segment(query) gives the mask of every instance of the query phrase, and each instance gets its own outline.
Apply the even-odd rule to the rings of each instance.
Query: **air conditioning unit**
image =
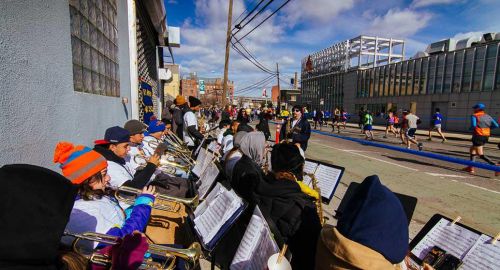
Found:
[[[478,43],[481,41],[481,37],[473,36],[475,37],[471,37],[460,40],[456,43],[456,50],[458,50],[470,47],[474,44]]]
[[[500,40],[500,33],[497,33],[493,32],[491,33],[487,33],[483,34],[481,41],[481,43],[486,43],[491,42],[495,40]]]
[[[427,48],[426,52],[431,55],[434,54],[452,51],[455,50],[456,41],[453,39],[446,39],[448,40],[444,40],[433,43]]]

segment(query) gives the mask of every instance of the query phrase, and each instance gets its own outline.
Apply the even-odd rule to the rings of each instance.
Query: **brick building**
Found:
[[[181,81],[181,94],[187,98],[189,95],[197,97],[202,101],[203,105],[222,105],[223,82],[223,78],[210,78],[198,77],[193,73],[188,76],[184,77]],[[228,92],[227,99],[232,100],[234,92],[234,85],[233,81],[228,81]],[[199,87],[202,80],[206,91],[202,94],[199,93]]]

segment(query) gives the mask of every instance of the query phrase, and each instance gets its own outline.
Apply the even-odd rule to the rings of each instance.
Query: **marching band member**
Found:
[[[293,269],[313,269],[315,261],[315,253],[317,241],[321,228],[321,224],[316,209],[314,198],[303,192],[297,180],[302,179],[304,162],[304,158],[301,155],[297,146],[293,144],[281,143],[273,146],[271,157],[271,163],[272,173],[267,174],[264,178],[264,180],[259,182],[256,191],[259,207],[265,215],[269,216],[276,226],[283,240],[287,243],[292,254],[292,259],[291,264]]]
[[[4,234],[0,243],[0,269],[70,270],[77,270],[96,269],[94,264],[90,269],[88,259],[75,252],[61,249],[60,241],[75,203],[78,187],[61,175],[46,168],[24,164],[12,164],[0,167],[0,179],[5,193],[0,201],[0,209],[9,210],[0,213],[1,223],[0,227]],[[131,242],[128,235],[122,239],[121,244],[109,247],[113,269],[119,269],[128,270],[137,269],[137,264],[142,262],[148,246],[145,238],[138,235],[132,235],[135,241]],[[102,159],[98,164],[105,166],[106,161]],[[139,245],[137,243],[137,237],[141,237]],[[18,212],[13,216],[10,210]],[[87,152],[76,159],[89,154]],[[86,160],[93,159],[86,156]]]
[[[230,179],[231,187],[245,200],[249,202],[254,202],[254,194],[255,190],[263,176],[262,168],[264,165],[266,152],[265,135],[261,132],[250,132],[243,135],[238,150],[242,154],[235,164]]]
[[[147,131],[148,131],[147,136],[144,137],[143,143],[143,147],[144,153],[146,157],[151,157],[155,152],[157,146],[162,143],[162,137],[166,129],[166,125],[162,122],[157,120],[152,120],[149,124]]]
[[[129,144],[130,134],[127,130],[118,126],[114,126],[106,130],[104,139],[95,141],[95,145],[94,150],[103,156],[107,161],[109,175],[111,179],[109,183],[110,187],[115,188],[119,187],[123,185],[141,189],[146,186],[159,164],[160,157],[156,154],[152,155],[149,159],[146,166],[141,170],[133,174],[132,169],[128,167],[125,159],[127,156],[130,148]]]
[[[107,187],[110,180],[108,173],[108,163],[104,157],[97,152],[87,147],[79,145],[77,146],[67,142],[59,142],[55,148],[54,157],[54,162],[60,164],[63,175],[69,179],[73,184],[77,185],[78,190],[71,216],[66,228],[73,233],[94,232],[112,235],[122,237],[135,231],[144,231],[150,216],[151,208],[155,199],[154,193],[155,191],[154,187],[144,187],[141,195],[135,200],[135,204],[125,211],[120,206],[117,200],[113,197],[111,192]]]
[[[172,117],[172,129],[178,137],[182,139],[183,137],[184,123],[183,116],[185,112],[189,110],[189,108],[185,99],[182,95],[178,95],[174,101],[174,104],[177,106],[173,108]]]
[[[232,149],[226,153],[223,157],[224,163],[225,174],[228,181],[231,181],[232,176],[234,167],[237,161],[241,158],[243,154],[242,153],[239,149],[240,143],[242,139],[247,133],[246,131],[241,131],[236,133],[234,137],[234,143],[232,140],[231,143]]]
[[[295,105],[292,110],[293,112],[293,118],[284,125],[282,126],[281,130],[281,134],[285,134],[286,137],[291,139],[293,143],[299,143],[302,150],[306,151],[308,143],[311,133],[311,128],[309,123],[305,117],[303,117],[302,110],[302,106],[298,105]],[[287,125],[290,125],[290,134],[287,134]]]
[[[138,120],[133,119],[126,122],[124,127],[130,134],[129,141],[130,149],[126,158],[125,159],[129,168],[134,175],[137,169],[140,165],[135,162],[134,157],[138,155],[145,156],[143,149],[142,143],[144,138],[144,134],[147,130],[146,131],[147,126],[143,123]]]
[[[321,231],[317,246],[316,265],[316,270],[365,269],[400,269],[399,265],[404,259],[409,247],[408,242],[409,236],[407,218],[400,201],[390,190],[381,184],[379,178],[375,175],[366,178],[357,189],[338,219],[337,226],[325,225]]]
[[[221,120],[219,124],[219,127],[217,135],[217,143],[220,145],[222,145],[223,140],[224,136],[224,133],[230,128],[231,124],[232,123],[228,120],[224,120],[226,119],[222,120]]]
[[[196,148],[204,137],[202,133],[198,129],[198,122],[196,117],[195,112],[199,111],[201,107],[201,101],[193,96],[189,96],[189,103],[190,109],[184,113],[184,131],[183,138],[189,149],[192,150],[196,149]]]
[[[236,134],[238,127],[240,124],[241,123],[237,120],[233,120],[231,124],[231,127],[228,129],[226,131],[223,135],[222,145],[223,153],[226,154],[232,149],[233,149],[233,143],[234,135]]]

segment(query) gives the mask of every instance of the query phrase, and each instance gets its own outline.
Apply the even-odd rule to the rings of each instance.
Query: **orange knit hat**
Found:
[[[60,167],[62,170],[63,175],[75,184],[79,184],[106,168],[107,168],[107,161],[101,154],[87,147],[80,145],[75,146],[68,142],[59,142],[56,146],[54,154],[54,163],[60,163]]]
[[[183,97],[185,96],[179,95],[175,98],[175,99],[174,103],[179,106],[185,104],[186,102],[185,98]]]

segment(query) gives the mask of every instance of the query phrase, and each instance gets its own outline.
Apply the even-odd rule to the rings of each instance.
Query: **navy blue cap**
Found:
[[[339,219],[337,224],[337,228],[340,233],[347,238],[370,248],[380,253],[389,261],[394,264],[401,262],[406,256],[408,249],[408,240],[409,236],[407,218],[400,201],[388,188],[381,184],[378,176],[374,175],[366,178],[355,191],[355,193],[347,203],[345,210]]]
[[[118,126],[114,126],[107,129],[105,133],[104,140],[99,140],[95,141],[95,144],[111,144],[109,143],[115,144],[120,143],[129,142],[130,136],[130,132],[127,130],[123,128]]]
[[[479,103],[475,105],[474,104],[473,109],[485,110],[483,109],[485,109],[485,105],[483,103]]]

